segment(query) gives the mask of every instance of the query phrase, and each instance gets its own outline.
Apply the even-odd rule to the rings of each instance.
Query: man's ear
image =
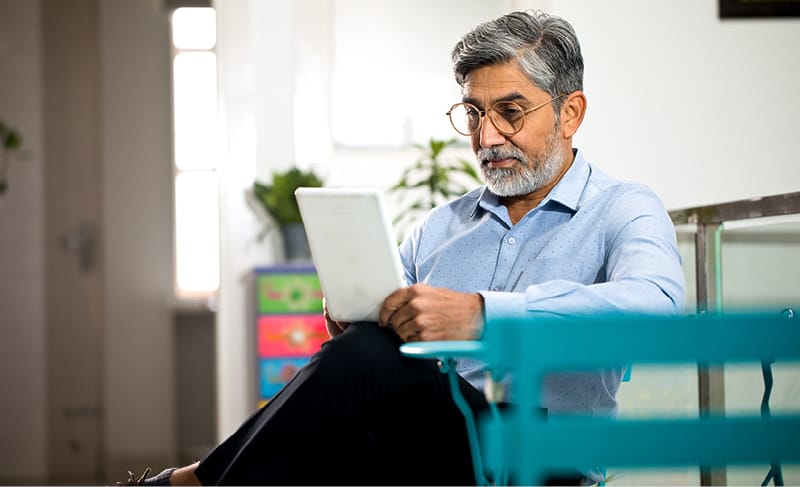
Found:
[[[561,108],[561,126],[563,138],[568,139],[572,137],[577,131],[583,120],[586,110],[586,97],[582,91],[576,91],[569,94],[566,99]]]

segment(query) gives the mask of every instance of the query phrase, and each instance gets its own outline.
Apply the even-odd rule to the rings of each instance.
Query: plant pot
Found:
[[[281,225],[281,232],[284,249],[285,260],[291,262],[307,262],[311,261],[311,254],[305,229],[302,223],[290,223]]]

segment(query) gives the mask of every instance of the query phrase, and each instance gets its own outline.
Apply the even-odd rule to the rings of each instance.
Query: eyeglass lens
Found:
[[[506,135],[512,135],[520,131],[524,122],[524,112],[521,106],[513,102],[504,101],[495,103],[486,113],[498,131]],[[472,104],[466,103],[460,103],[453,106],[449,112],[450,118],[454,128],[460,133],[464,135],[471,135],[477,132],[481,125],[482,114],[480,110]]]

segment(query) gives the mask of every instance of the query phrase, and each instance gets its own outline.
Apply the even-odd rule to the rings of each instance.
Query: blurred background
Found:
[[[105,484],[124,479],[127,469],[160,468],[196,460],[241,423],[260,402],[256,341],[255,271],[287,264],[279,232],[264,232],[264,218],[248,197],[252,184],[294,167],[317,173],[328,186],[392,187],[432,140],[447,140],[454,135],[444,112],[461,97],[450,71],[450,50],[459,37],[478,23],[513,10],[537,8],[567,18],[575,28],[583,48],[588,113],[574,143],[591,161],[613,175],[650,184],[674,216],[684,209],[798,192],[800,169],[797,153],[800,105],[800,16],[724,17],[718,0],[403,0],[0,0],[0,122],[22,140],[4,149],[0,175],[6,183],[0,203],[0,484]],[[714,306],[766,306],[777,311],[800,307],[800,217],[790,213],[779,218],[750,218],[715,226]],[[656,370],[637,369],[620,393],[620,414],[698,414],[697,367]],[[725,372],[723,408],[731,413],[758,410],[763,389],[759,368],[743,366]],[[612,484],[697,485],[697,468],[652,472],[618,472]],[[690,292],[689,313],[700,305],[695,280],[697,226],[692,221],[676,224]],[[773,407],[795,409],[800,405],[800,373],[777,364]],[[727,484],[759,484],[767,469],[729,469]],[[457,140],[441,157],[473,160],[465,140]],[[800,483],[797,469],[784,471],[787,484]],[[390,198],[391,211],[399,211],[399,201]]]

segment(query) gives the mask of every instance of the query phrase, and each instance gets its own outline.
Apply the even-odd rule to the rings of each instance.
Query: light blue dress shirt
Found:
[[[662,203],[655,193],[645,186],[612,178],[587,161],[577,150],[572,166],[542,202],[514,225],[498,197],[482,187],[431,211],[410,233],[399,248],[408,283],[421,283],[468,293],[479,293],[484,297],[486,319],[499,313],[524,316],[544,312],[558,315],[612,311],[681,312],[685,304],[685,281],[677,248],[675,229]],[[598,415],[615,415],[617,410],[616,395],[624,369],[620,368],[599,373],[552,374],[544,381],[543,402],[549,413],[576,413]],[[477,388],[483,388],[483,364],[474,360],[460,360],[458,372]]]

